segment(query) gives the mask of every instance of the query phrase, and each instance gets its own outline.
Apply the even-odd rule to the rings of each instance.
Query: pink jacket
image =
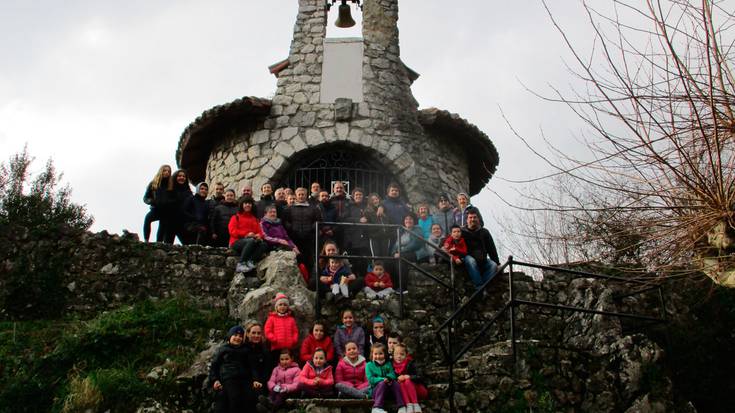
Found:
[[[290,311],[284,315],[280,315],[275,312],[271,312],[267,319],[264,327],[266,339],[270,342],[270,347],[271,351],[282,349],[293,349],[298,343],[298,330],[295,319]]]
[[[366,365],[366,359],[360,354],[356,363],[350,362],[347,357],[342,358],[339,362],[336,368],[336,383],[341,383],[361,390],[369,387],[365,371]]]
[[[317,375],[312,362],[307,362],[304,366],[299,376],[299,381],[303,387],[318,389],[326,389],[332,387],[334,384],[334,380],[332,372],[332,366],[326,365],[319,375]],[[314,384],[314,380],[317,376],[321,379],[318,385]]]
[[[273,391],[274,386],[278,385],[288,393],[295,392],[298,387],[298,377],[300,373],[300,369],[297,363],[293,362],[286,368],[281,367],[280,364],[275,367],[268,382],[268,390]]]

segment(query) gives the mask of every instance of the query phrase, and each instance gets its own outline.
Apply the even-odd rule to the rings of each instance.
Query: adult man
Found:
[[[252,186],[251,183],[244,183],[241,188],[242,194],[241,192],[241,197],[248,197],[252,198],[253,196]]]
[[[495,276],[499,263],[499,257],[493,240],[488,230],[480,226],[478,212],[470,210],[467,214],[467,226],[462,229],[462,235],[467,246],[467,254],[463,259],[465,266],[474,285],[478,289]]]
[[[439,224],[442,230],[442,236],[447,237],[450,233],[451,227],[456,224],[459,225],[455,220],[454,212],[447,196],[443,194],[439,196],[437,204],[437,209],[433,216],[432,223]]]
[[[261,185],[261,193],[260,200],[256,204],[257,219],[261,220],[265,213],[265,209],[267,206],[275,204],[275,199],[273,195],[273,187],[271,183],[267,182]]]
[[[208,186],[204,181],[197,185],[197,193],[193,195],[186,200],[183,206],[183,215],[185,219],[185,227],[186,239],[181,243],[188,244],[206,244],[209,221],[209,206],[207,202]]]

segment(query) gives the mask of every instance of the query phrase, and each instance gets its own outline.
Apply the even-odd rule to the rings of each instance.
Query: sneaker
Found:
[[[374,407],[371,409],[371,413],[388,413],[383,409],[378,407]]]
[[[405,409],[406,413],[415,413],[414,409],[413,404],[409,403],[408,405],[407,403]]]
[[[405,406],[401,406],[397,411],[397,413],[407,413],[407,410]]]
[[[339,287],[339,289],[342,294],[345,298],[349,298],[349,290],[347,284],[341,284]]]
[[[339,284],[335,284],[337,283],[331,285],[331,291],[334,296],[337,296],[340,292],[340,288]]]
[[[416,413],[422,413],[422,409],[420,405],[421,404],[415,403],[413,405],[413,412]]]
[[[242,273],[247,272],[247,265],[244,263],[241,262],[236,265],[236,269],[235,272],[238,273]]]
[[[258,266],[252,261],[247,261],[246,264],[248,268],[247,272],[249,272],[255,269]]]

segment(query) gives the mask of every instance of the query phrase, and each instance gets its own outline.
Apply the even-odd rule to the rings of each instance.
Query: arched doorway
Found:
[[[305,151],[295,160],[290,163],[290,168],[281,178],[279,185],[292,188],[303,187],[308,189],[313,182],[319,182],[322,188],[327,188],[331,189],[335,181],[341,181],[345,183],[345,189],[349,192],[356,187],[362,188],[366,195],[373,192],[383,195],[389,183],[396,180],[383,163],[376,159],[367,151],[361,148],[342,144],[323,146]]]

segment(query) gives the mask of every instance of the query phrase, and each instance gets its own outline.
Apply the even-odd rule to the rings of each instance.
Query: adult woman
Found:
[[[251,321],[245,325],[245,341],[244,345],[247,350],[247,366],[252,375],[251,380],[251,385],[246,389],[247,406],[255,406],[258,400],[258,396],[265,395],[266,387],[267,382],[273,367],[269,352],[266,347],[264,342],[262,325],[256,321]]]
[[[260,222],[264,235],[264,239],[271,250],[282,249],[292,250],[298,255],[300,252],[298,248],[290,238],[286,230],[277,216],[277,209],[276,205],[270,205],[265,208],[265,214]]]
[[[260,260],[268,247],[263,240],[264,235],[256,214],[255,201],[249,197],[243,197],[239,202],[238,212],[231,218],[228,226],[230,237],[230,247],[240,254],[240,258],[236,270],[238,272],[249,272],[256,268],[256,262]]]
[[[149,184],[143,198],[144,202],[150,206],[150,210],[146,215],[144,221],[144,238],[145,242],[149,242],[152,222],[160,220],[160,208],[158,202],[160,198],[158,195],[159,190],[164,191],[171,191],[173,187],[173,181],[171,178],[171,167],[168,165],[162,165]],[[159,223],[156,238],[156,242],[163,242],[166,229]]]
[[[187,174],[185,170],[178,170],[173,175],[173,182],[171,191],[165,191],[165,195],[159,191],[160,199],[161,210],[160,219],[161,223],[165,228],[165,233],[164,242],[172,244],[177,236],[183,245],[185,241],[184,225],[185,219],[183,212],[183,204],[193,195],[189,184]]]
[[[395,235],[395,229],[387,227],[375,227],[368,230],[369,238],[369,244],[373,256],[383,257],[388,255],[389,249],[390,238]],[[371,193],[368,197],[368,205],[365,210],[365,214],[369,223],[376,224],[388,224],[390,223],[384,215],[378,213],[382,204],[380,196],[376,193]]]
[[[425,243],[421,240],[422,234],[421,228],[415,225],[415,217],[410,213],[405,216],[403,222],[405,227],[400,232],[400,236],[392,251],[394,257],[404,259],[413,262],[423,262],[428,261],[428,255],[427,251],[424,247]],[[394,279],[394,283],[399,284],[399,290],[405,293],[408,283],[408,271],[401,261],[398,261],[399,271],[393,274],[395,278],[400,274],[400,280]]]

